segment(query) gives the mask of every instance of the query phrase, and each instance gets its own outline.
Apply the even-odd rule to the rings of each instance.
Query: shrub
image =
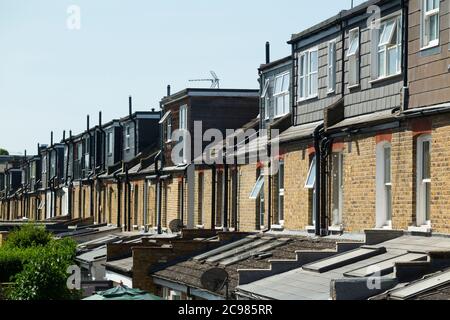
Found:
[[[68,291],[66,284],[68,275],[66,272],[68,266],[74,263],[76,252],[76,242],[69,238],[58,240],[53,238],[51,234],[43,228],[28,223],[10,234],[4,246],[0,248],[0,282],[5,282],[14,281],[14,282],[7,294],[10,299],[19,300],[45,300],[68,299],[79,298],[79,292],[75,291]]]
[[[41,246],[46,246],[53,239],[52,234],[47,231],[44,226],[38,226],[30,223],[24,225],[10,233],[7,238],[4,246],[8,248],[27,248]]]
[[[72,262],[59,255],[57,251],[48,250],[44,250],[41,254],[33,256],[30,260],[24,267],[23,271],[16,275],[14,285],[8,293],[10,299],[17,300],[66,300],[79,298],[78,291],[72,291],[67,288],[66,282],[68,276],[66,272],[67,268]]]

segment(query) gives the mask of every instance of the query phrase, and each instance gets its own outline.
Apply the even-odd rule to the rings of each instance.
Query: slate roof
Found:
[[[159,271],[152,273],[154,277],[196,288],[203,289],[200,279],[203,273],[211,268],[218,267],[225,269],[229,275],[229,292],[232,293],[238,285],[238,269],[266,269],[270,267],[269,260],[275,260],[296,259],[295,251],[312,249],[319,250],[335,248],[337,242],[329,240],[316,240],[306,237],[278,237],[272,236],[264,238],[272,238],[272,241],[283,240],[287,240],[286,242],[274,248],[263,251],[260,256],[251,256],[231,264],[225,266],[220,264],[226,260],[229,262],[229,257],[221,259],[216,262],[208,262],[208,259],[197,261],[195,257],[186,261],[170,265]],[[214,294],[225,296],[225,288]],[[261,236],[257,236],[251,243],[261,240]],[[260,245],[262,247],[268,243]]]
[[[430,252],[435,251],[450,251],[450,239],[442,238],[431,238],[412,236],[403,236],[386,242],[372,246],[367,246],[312,263],[296,269],[247,284],[239,286],[238,290],[244,294],[255,295],[263,299],[288,300],[330,300],[330,285],[332,280],[363,278],[370,275],[371,266],[377,266],[385,277],[395,279],[394,266],[396,262],[426,261]]]

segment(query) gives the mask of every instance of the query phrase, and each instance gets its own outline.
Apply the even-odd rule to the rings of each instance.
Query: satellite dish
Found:
[[[177,233],[181,231],[184,227],[183,222],[179,219],[173,219],[169,224],[169,229],[170,229],[172,233]]]
[[[201,283],[203,287],[207,290],[211,292],[215,292],[220,291],[226,284],[228,288],[228,282],[229,276],[227,272],[223,269],[219,268],[213,268],[204,272],[201,277]]]

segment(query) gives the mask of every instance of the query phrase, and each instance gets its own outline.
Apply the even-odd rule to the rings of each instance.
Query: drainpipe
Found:
[[[315,206],[316,210],[315,215],[315,232],[316,236],[321,236],[321,186],[322,178],[321,180],[322,170],[322,157],[320,148],[321,132],[324,128],[323,123],[315,129],[314,134],[314,145],[316,160],[316,168],[315,176],[316,174],[315,191]]]
[[[134,155],[135,157],[138,153],[137,146],[137,123],[136,119],[132,116],[132,96],[129,96],[129,112],[130,120],[133,122],[134,126],[133,135],[134,133]]]
[[[126,230],[131,231],[131,182],[130,184],[128,169],[129,171],[128,164],[126,164],[125,167],[125,183],[126,189],[125,194],[126,200],[126,208],[125,215],[127,220],[126,225]]]
[[[117,190],[118,194],[117,201],[117,227],[120,228],[121,228],[121,193],[122,189],[121,184],[121,179],[119,176],[119,172],[115,172],[113,176],[117,184]]]
[[[401,0],[402,14],[402,39],[403,37],[402,46],[402,63],[403,83],[402,96],[403,94],[402,105],[402,111],[406,111],[408,109],[409,101],[409,94],[408,71],[408,47],[409,35],[408,31],[409,21],[409,1]]]
[[[160,152],[155,159],[155,171],[157,176],[156,193],[156,198],[157,206],[156,210],[157,226],[157,233],[162,235],[162,189],[161,172],[161,168],[159,167],[158,158],[164,159],[163,152]]]
[[[215,165],[211,165],[212,181],[212,190],[211,209],[211,230],[215,230],[216,226],[216,178],[216,167]]]
[[[223,231],[226,232],[228,231],[228,186],[229,168],[225,160],[224,165],[224,171],[222,185],[223,185],[222,192],[223,195],[222,200],[222,206],[223,212],[222,216],[223,220],[222,227],[223,225]]]

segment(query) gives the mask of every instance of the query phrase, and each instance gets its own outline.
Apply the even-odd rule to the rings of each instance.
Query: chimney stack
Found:
[[[265,46],[266,50],[266,64],[269,64],[270,62],[270,43],[267,41]]]
[[[102,125],[102,111],[99,111],[99,126],[101,129]]]
[[[86,122],[87,126],[87,131],[89,131],[90,127],[90,117],[91,116],[87,115],[87,124]]]
[[[169,97],[171,94],[171,86],[169,85],[167,85],[167,96]]]
[[[51,135],[50,144],[51,148],[53,145],[53,131],[51,131]]]
[[[132,97],[130,94],[129,99],[129,114],[131,117],[132,113]]]
[[[67,140],[66,139],[66,132],[67,131],[63,130],[63,141]]]

